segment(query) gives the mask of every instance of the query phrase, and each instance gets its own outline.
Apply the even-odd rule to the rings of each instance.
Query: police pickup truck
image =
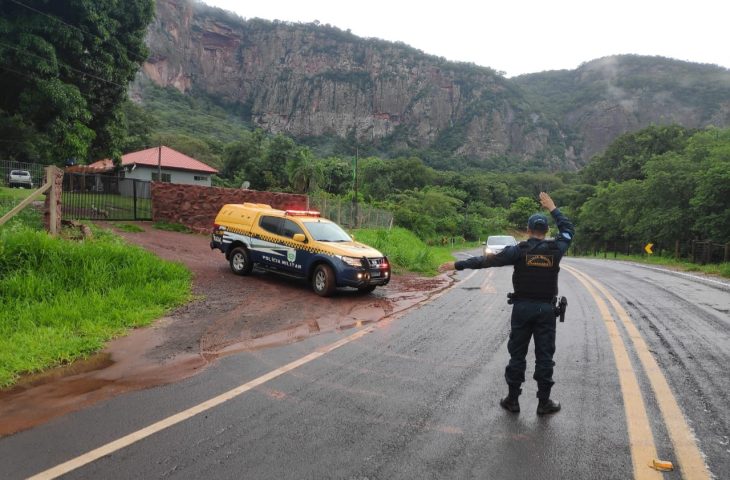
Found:
[[[224,253],[232,271],[239,275],[248,275],[255,266],[262,269],[307,280],[318,295],[327,296],[332,295],[337,287],[353,287],[363,292],[371,292],[378,286],[385,285],[390,281],[391,271],[387,257],[369,246],[356,242],[337,224],[320,216],[319,212],[302,210],[277,210],[266,204],[243,203],[223,205],[215,219],[210,246]]]

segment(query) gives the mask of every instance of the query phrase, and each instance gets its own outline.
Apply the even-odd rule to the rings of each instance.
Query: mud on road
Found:
[[[23,379],[12,391],[0,391],[0,436],[11,434],[124,392],[175,382],[199,372],[217,358],[240,351],[290,343],[317,333],[349,328],[395,315],[425,301],[451,284],[452,279],[444,275],[428,278],[411,275],[394,275],[388,286],[376,288],[372,294],[363,294],[355,290],[341,289],[331,298],[321,298],[315,294],[307,283],[256,271],[246,278],[233,275],[221,251],[210,249],[208,236],[156,230],[148,223],[137,223],[146,231],[138,233],[123,232],[107,224],[117,234],[165,259],[184,263],[193,273],[193,300],[148,327],[134,330],[129,335],[110,342],[103,352],[89,359]]]

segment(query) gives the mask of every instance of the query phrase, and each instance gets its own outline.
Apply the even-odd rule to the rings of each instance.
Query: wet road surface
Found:
[[[524,383],[520,415],[508,414],[496,405],[506,390],[503,379],[510,308],[505,301],[511,278],[511,268],[458,272],[456,284],[419,308],[372,325],[323,333],[292,344],[235,353],[220,359],[202,373],[178,383],[123,395],[0,440],[0,478],[24,478],[71,460],[75,462],[44,477],[65,473],[64,478],[566,478],[726,478],[730,468],[728,378],[727,367],[730,357],[730,286],[625,263],[567,258],[560,279],[561,293],[570,299],[566,321],[558,326],[554,396],[564,409],[553,417],[537,417],[534,381]],[[675,463],[675,472],[658,473],[648,467],[648,451]],[[691,465],[693,448],[700,454],[701,465]],[[673,403],[681,414],[667,418]],[[532,377],[531,348],[526,378]],[[218,403],[199,405],[222,394]],[[683,424],[693,436],[681,437]],[[661,378],[665,379],[669,390],[661,390]]]

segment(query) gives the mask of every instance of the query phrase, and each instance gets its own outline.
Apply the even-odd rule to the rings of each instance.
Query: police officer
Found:
[[[511,329],[508,344],[510,359],[505,371],[505,377],[509,390],[508,396],[500,400],[500,405],[510,412],[516,413],[520,411],[518,398],[522,391],[521,386],[525,379],[526,359],[530,338],[534,337],[536,363],[534,377],[537,383],[538,415],[553,414],[560,410],[560,404],[549,399],[553,383],[553,355],[555,351],[556,319],[554,311],[555,300],[558,292],[558,276],[560,260],[567,250],[574,234],[574,228],[570,220],[561,213],[547,192],[540,192],[540,204],[548,211],[557,223],[559,234],[556,239],[545,239],[548,228],[548,218],[538,212],[529,218],[527,228],[529,239],[514,246],[507,246],[500,253],[477,257],[455,262],[453,266],[456,270],[496,267],[514,264],[513,283]]]

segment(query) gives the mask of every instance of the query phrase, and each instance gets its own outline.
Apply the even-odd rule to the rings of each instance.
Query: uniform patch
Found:
[[[553,267],[554,263],[554,257],[551,255],[527,254],[526,257],[526,265],[529,267],[534,267],[549,268]]]

